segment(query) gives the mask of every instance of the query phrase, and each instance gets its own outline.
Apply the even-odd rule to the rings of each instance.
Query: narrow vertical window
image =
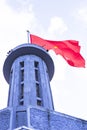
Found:
[[[24,61],[22,62],[20,62],[20,67],[21,73],[20,71],[20,76],[21,80],[20,78],[21,82],[24,81]]]
[[[20,93],[20,105],[23,105],[24,103],[24,84],[21,84]]]
[[[41,88],[40,83],[39,70],[39,64],[36,60],[34,63],[35,70],[35,74],[36,84],[36,96],[37,104],[38,106],[42,106],[42,101]]]
[[[39,70],[35,69],[35,76],[37,82],[38,80],[38,71]]]
[[[36,82],[36,96],[39,97],[40,97],[40,88],[38,87],[40,87],[38,82],[37,84]]]
[[[38,68],[38,64],[39,64],[36,60],[34,63],[35,68]]]
[[[20,62],[21,69],[22,68],[24,67],[24,61]]]
[[[24,104],[24,61],[20,62],[20,89],[19,92],[20,90],[19,100],[19,104],[22,105]]]
[[[38,62],[35,61],[34,63],[35,71],[35,77],[36,81],[39,81],[39,66]]]
[[[24,69],[21,69],[21,82],[24,81]]]

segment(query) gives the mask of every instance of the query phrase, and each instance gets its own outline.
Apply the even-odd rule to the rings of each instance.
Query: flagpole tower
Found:
[[[8,103],[7,108],[0,110],[0,130],[87,130],[87,121],[83,120],[67,115],[57,112],[54,111],[53,101],[50,86],[50,82],[53,76],[54,72],[54,65],[52,59],[49,55],[48,52],[41,47],[33,44],[30,44],[26,43],[28,44],[23,44],[18,46],[9,52],[9,53],[4,63],[3,70],[4,76],[6,80],[9,85],[9,90]]]
[[[8,107],[9,113],[10,114],[9,125],[8,125],[10,130],[15,129],[16,129],[19,127],[24,126],[28,128],[33,128],[31,118],[29,117],[33,116],[32,121],[34,117],[33,118],[36,109],[33,108],[38,108],[38,111],[42,110],[40,109],[47,110],[54,110],[53,101],[51,92],[50,87],[50,80],[52,79],[54,72],[54,65],[52,60],[48,53],[42,48],[36,45],[32,44],[23,44],[19,46],[18,46],[11,51],[8,55],[5,61],[3,69],[4,76],[9,85],[10,89],[9,87]],[[31,113],[32,111],[32,115]]]

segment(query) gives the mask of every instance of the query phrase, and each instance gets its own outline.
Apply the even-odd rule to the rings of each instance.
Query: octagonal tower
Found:
[[[6,80],[9,84],[9,90],[8,107],[12,109],[12,117],[10,120],[10,129],[17,128],[21,126],[22,126],[30,127],[29,111],[29,107],[36,107],[41,109],[45,109],[52,110],[54,109],[52,96],[50,88],[50,80],[52,79],[54,72],[54,65],[52,59],[47,52],[42,48],[36,45],[32,44],[22,44],[13,49],[8,55],[4,63],[3,70],[4,76]]]

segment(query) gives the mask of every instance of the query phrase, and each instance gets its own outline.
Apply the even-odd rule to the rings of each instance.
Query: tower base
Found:
[[[16,110],[13,110],[13,108],[9,108],[9,107],[0,111],[0,130],[86,130],[87,128],[87,121],[77,118],[64,114],[57,112],[53,111],[49,111],[49,110],[38,107],[31,107],[33,106],[25,108],[18,107]]]

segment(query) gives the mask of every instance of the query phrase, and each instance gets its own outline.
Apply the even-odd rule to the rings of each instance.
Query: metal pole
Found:
[[[29,44],[30,42],[30,33],[28,29],[27,31],[27,38]]]

